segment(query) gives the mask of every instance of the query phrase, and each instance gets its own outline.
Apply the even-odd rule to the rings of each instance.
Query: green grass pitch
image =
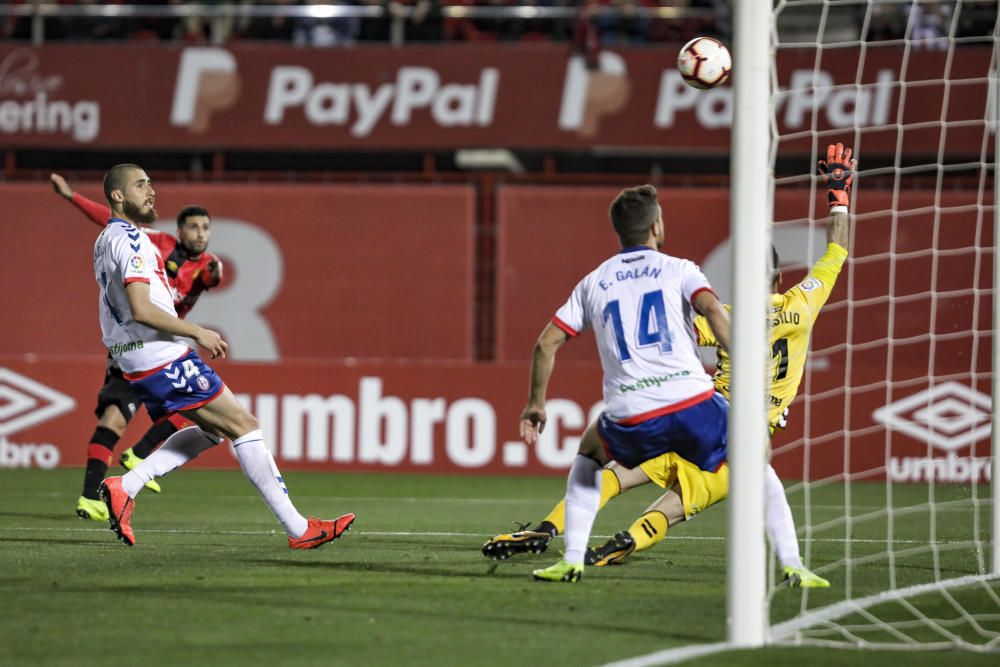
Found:
[[[529,571],[557,560],[561,539],[547,553],[494,564],[478,551],[486,537],[541,518],[564,491],[564,480],[555,478],[289,473],[285,476],[300,511],[328,518],[350,510],[359,514],[354,528],[342,539],[315,551],[292,552],[270,513],[237,471],[186,470],[164,479],[164,495],[142,493],[133,518],[138,544],[129,550],[102,524],[78,519],[73,512],[82,474],[77,470],[0,470],[0,665],[370,665],[594,665],[674,647],[725,639],[726,507],[715,507],[673,530],[664,543],[619,567],[589,568],[579,585],[533,583]],[[822,567],[844,557],[846,547],[858,558],[885,550],[884,484],[854,484],[851,497],[854,543],[844,547],[844,489],[838,485],[813,490],[812,523],[834,522],[811,541],[810,564],[832,580],[833,589],[808,593],[810,608],[842,599],[843,569]],[[979,552],[953,542],[968,538],[973,519],[966,486],[937,486],[934,504],[896,517],[897,550],[927,543],[927,513],[937,512],[939,563],[945,577],[974,573]],[[872,653],[800,647],[724,653],[701,659],[698,664],[780,666],[884,664],[929,665],[997,665],[997,655],[887,651]],[[652,488],[635,491],[607,505],[593,531],[603,537],[626,527],[656,495]],[[927,580],[932,556],[925,552],[897,559],[897,586]],[[854,571],[854,597],[886,589],[886,567],[877,562]],[[772,622],[792,617],[803,603],[802,592],[779,588],[772,597]],[[894,486],[894,503],[901,507],[927,502],[927,486]],[[946,615],[950,607],[941,598],[917,604],[930,615]],[[789,495],[798,522],[804,518],[801,493]],[[979,511],[983,531],[989,526],[988,510]],[[1000,618],[987,629],[1000,632]]]

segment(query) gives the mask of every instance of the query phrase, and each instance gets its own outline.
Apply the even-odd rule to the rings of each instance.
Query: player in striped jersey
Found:
[[[221,284],[223,269],[222,260],[207,250],[211,234],[211,220],[208,210],[199,206],[185,206],[177,214],[177,237],[151,228],[143,230],[164,259],[166,275],[178,317],[185,317],[203,292]],[[84,472],[83,488],[76,505],[77,516],[86,519],[107,521],[106,507],[99,499],[98,488],[108,469],[114,448],[141,404],[110,355],[106,363],[104,384],[99,392],[95,412],[98,422],[88,445],[88,457]],[[121,453],[119,462],[127,470],[131,470],[172,434],[191,424],[180,415],[171,415],[153,423],[139,441]],[[110,206],[90,199],[72,189],[62,175],[53,173],[50,182],[55,193],[74,205],[88,220],[103,229],[112,215]],[[150,480],[146,486],[155,493],[162,492],[157,480]]]
[[[110,526],[122,542],[132,547],[137,540],[131,525],[137,495],[150,480],[170,473],[228,438],[242,471],[285,530],[290,549],[312,549],[339,537],[355,520],[353,512],[329,521],[301,516],[289,497],[287,488],[266,445],[256,418],[243,407],[213,369],[187,344],[190,338],[214,357],[225,356],[228,346],[218,333],[177,318],[163,257],[140,227],[155,221],[155,192],[145,171],[133,164],[118,164],[106,173],[103,189],[113,214],[94,244],[94,275],[99,288],[98,311],[103,343],[153,420],[179,412],[198,426],[179,430],[147,458],[121,477],[108,477],[101,482],[99,493],[107,508]]]

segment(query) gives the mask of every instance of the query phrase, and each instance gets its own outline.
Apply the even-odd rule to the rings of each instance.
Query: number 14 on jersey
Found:
[[[643,294],[639,305],[636,321],[635,348],[643,348],[658,344],[661,354],[669,354],[672,350],[671,338],[668,326],[663,293],[659,289]],[[621,362],[632,360],[630,350],[623,327],[619,299],[608,302],[603,311],[603,322],[606,327],[609,319],[613,328],[618,355]]]

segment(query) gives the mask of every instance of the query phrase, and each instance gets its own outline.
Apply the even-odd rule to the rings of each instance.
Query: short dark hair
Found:
[[[212,219],[206,208],[196,205],[189,205],[182,208],[177,215],[177,226],[180,227],[186,222],[187,218],[194,216],[203,216]]]
[[[627,247],[644,243],[647,239],[651,228],[656,221],[659,214],[659,207],[656,190],[649,184],[622,190],[612,203],[609,212],[612,224],[623,247]]]
[[[105,173],[103,184],[104,194],[108,203],[113,206],[115,202],[111,199],[111,193],[116,190],[124,190],[127,185],[125,181],[127,172],[134,170],[143,170],[140,166],[130,163],[122,163],[114,166]]]

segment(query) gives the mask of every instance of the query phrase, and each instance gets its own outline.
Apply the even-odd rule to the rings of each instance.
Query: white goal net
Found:
[[[805,564],[832,583],[831,588],[790,593],[773,580],[769,595],[771,641],[876,648],[960,648],[1000,652],[1000,579],[994,578],[990,449],[996,127],[997,1],[786,0],[774,4],[774,244],[787,261],[785,289],[795,283],[825,247],[826,190],[812,175],[829,142],[853,146],[860,163],[853,196],[850,257],[817,323],[799,399],[792,405],[790,430],[774,439],[774,465],[788,486]]]

